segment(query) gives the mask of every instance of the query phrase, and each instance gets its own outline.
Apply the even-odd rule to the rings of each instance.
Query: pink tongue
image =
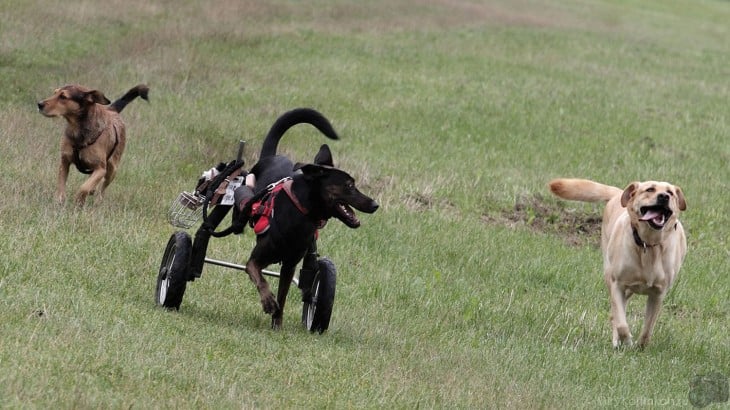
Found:
[[[655,211],[650,211],[645,212],[645,214],[639,219],[643,221],[653,220],[654,223],[658,225],[663,225],[665,219],[663,214]]]

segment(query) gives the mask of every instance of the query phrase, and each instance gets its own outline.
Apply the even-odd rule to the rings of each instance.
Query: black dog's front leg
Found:
[[[202,271],[205,257],[207,252],[208,243],[211,236],[211,232],[215,230],[230,210],[232,206],[222,205],[218,205],[210,212],[207,219],[196,232],[193,244],[191,257],[190,270],[191,278],[198,278],[202,275]]]
[[[246,272],[248,273],[249,277],[256,287],[259,293],[262,306],[265,313],[275,316],[280,310],[276,299],[270,289],[268,283],[264,278],[262,274],[262,270],[265,266],[260,266],[255,260],[251,259],[246,264]]]
[[[276,330],[280,329],[282,326],[284,308],[289,289],[293,278],[296,266],[296,263],[292,264],[288,263],[283,263],[281,267],[277,295],[278,311],[272,315],[272,328]]]

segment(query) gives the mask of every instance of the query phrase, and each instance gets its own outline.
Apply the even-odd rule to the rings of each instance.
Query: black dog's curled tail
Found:
[[[136,97],[140,97],[145,100],[149,101],[148,96],[149,87],[143,84],[139,84],[131,89],[120,98],[115,101],[110,105],[110,109],[119,113],[126,107],[126,105],[133,101]]]
[[[295,125],[302,123],[307,123],[312,125],[329,138],[335,140],[339,139],[339,137],[328,120],[322,114],[315,110],[308,108],[298,108],[287,112],[280,116],[271,127],[263,143],[261,151],[260,158],[275,156],[277,151],[278,144],[283,135],[287,130]]]

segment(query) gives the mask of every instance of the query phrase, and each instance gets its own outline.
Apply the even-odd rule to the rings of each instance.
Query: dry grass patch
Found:
[[[568,207],[563,203],[545,200],[541,194],[519,196],[512,208],[500,210],[495,214],[485,214],[480,218],[484,223],[492,225],[502,225],[512,228],[525,227],[536,233],[543,233],[561,236],[570,246],[580,246],[591,245],[596,246],[600,245],[601,211],[572,208]]]

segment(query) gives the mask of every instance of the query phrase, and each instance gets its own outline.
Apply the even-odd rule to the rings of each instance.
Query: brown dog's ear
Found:
[[[86,93],[86,100],[90,103],[95,103],[103,105],[107,105],[111,103],[111,101],[107,99],[103,93],[97,90],[93,90]]]
[[[687,206],[685,198],[683,192],[680,187],[676,186],[675,186],[678,202],[679,208],[681,211],[685,211]]]
[[[636,182],[632,182],[631,184],[627,186],[623,192],[621,199],[621,203],[622,207],[627,207],[628,203],[635,193],[640,183]]]

